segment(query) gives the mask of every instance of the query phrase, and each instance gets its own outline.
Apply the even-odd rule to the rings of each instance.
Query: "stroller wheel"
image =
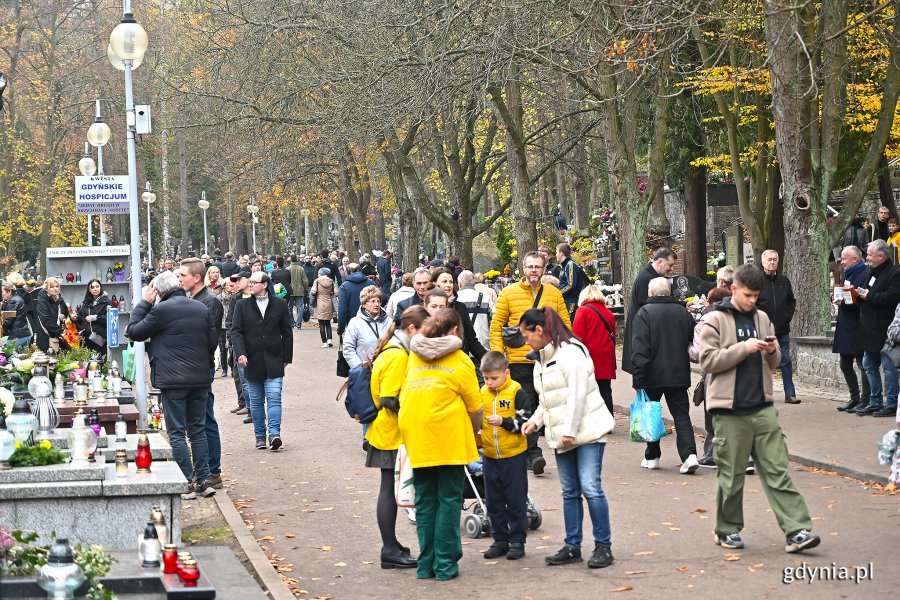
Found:
[[[480,503],[476,501],[473,508],[473,513],[480,516],[484,515],[484,512]]]
[[[466,516],[464,523],[464,528],[467,537],[474,539],[481,537],[483,529],[483,521],[480,516],[473,514]]]
[[[542,523],[542,516],[540,510],[535,507],[534,510],[534,514],[530,516],[529,523],[529,527],[531,530],[535,530],[539,528]]]

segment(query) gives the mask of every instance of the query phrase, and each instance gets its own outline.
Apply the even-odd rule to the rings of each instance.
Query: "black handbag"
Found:
[[[884,346],[881,351],[881,353],[889,358],[894,366],[900,368],[900,345],[894,344],[891,340],[887,340]]]
[[[342,347],[342,338],[338,346],[337,358],[336,373],[338,377],[346,378],[349,376],[350,368],[348,363],[344,357],[341,349]]]
[[[505,345],[510,348],[519,348],[525,345],[526,341],[518,325],[514,326],[503,326],[501,329],[501,336]],[[541,285],[533,303],[532,309],[537,308],[543,292],[543,285]]]

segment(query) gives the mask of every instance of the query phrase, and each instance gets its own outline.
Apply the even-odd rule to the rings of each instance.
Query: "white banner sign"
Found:
[[[120,246],[101,246],[85,247],[50,247],[46,249],[46,258],[68,258],[91,257],[97,257],[118,256],[122,255],[127,256],[130,254],[130,247],[126,245]]]
[[[129,214],[128,185],[128,175],[104,175],[102,176],[75,176],[75,197],[77,214]]]

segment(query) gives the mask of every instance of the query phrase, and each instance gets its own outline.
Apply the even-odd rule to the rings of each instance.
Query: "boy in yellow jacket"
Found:
[[[484,475],[486,503],[494,541],[483,557],[489,559],[505,555],[510,561],[524,557],[524,546],[528,527],[527,506],[527,463],[525,453],[528,441],[520,429],[530,416],[526,409],[527,397],[520,385],[511,378],[508,362],[503,353],[492,351],[485,354],[481,362],[481,368],[485,382],[480,392],[483,400],[482,449],[484,456]]]

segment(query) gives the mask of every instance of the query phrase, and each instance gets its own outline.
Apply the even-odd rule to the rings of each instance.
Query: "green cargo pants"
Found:
[[[802,529],[811,529],[811,521],[806,503],[790,479],[788,451],[774,406],[770,406],[750,415],[713,415],[714,436],[713,441],[713,453],[717,466],[717,514],[716,533],[721,536],[739,532],[744,528],[743,509],[743,491],[748,457],[752,455],[761,484],[782,531],[788,536]]]
[[[439,580],[447,580],[458,576],[458,561],[462,556],[460,529],[460,521],[463,499],[464,467],[459,465],[413,468],[415,495],[416,523],[420,551],[416,576],[420,579],[435,577]]]

